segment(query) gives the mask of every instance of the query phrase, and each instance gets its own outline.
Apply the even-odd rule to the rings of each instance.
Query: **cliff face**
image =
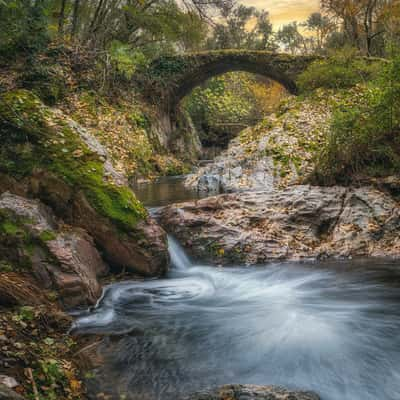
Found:
[[[318,93],[315,97],[303,98],[290,97],[282,103],[278,112],[267,117],[254,127],[243,130],[229,145],[228,149],[215,159],[213,163],[202,168],[187,179],[187,185],[198,189],[212,192],[218,190],[231,192],[245,190],[271,190],[299,182],[312,172],[316,155],[323,144],[328,132],[331,107],[323,93]]]
[[[0,398],[22,398],[2,384],[11,382],[18,392],[33,398],[32,379],[37,383],[39,394],[57,398],[86,399],[80,371],[88,369],[88,357],[76,354],[95,339],[74,338],[67,334],[72,320],[63,311],[94,305],[101,295],[103,282],[111,280],[115,272],[125,271],[141,276],[161,276],[167,271],[169,262],[165,232],[154,221],[129,187],[129,177],[143,177],[179,171],[183,164],[173,157],[159,140],[164,131],[149,126],[143,114],[137,111],[138,106],[125,103],[118,106],[99,97],[94,104],[88,90],[73,90],[72,74],[63,76],[65,68],[40,77],[26,76],[14,71],[7,84],[2,86],[4,74],[0,73],[0,138],[0,304],[2,318],[0,322],[1,360],[8,360],[0,365]],[[27,365],[35,378],[26,377]],[[64,79],[53,79],[60,73]],[[14,89],[21,86],[29,89]],[[53,387],[54,379],[59,383]]]
[[[22,90],[5,93],[0,99],[0,134],[2,145],[0,157],[1,192],[9,191],[27,197],[38,199],[52,209],[57,218],[72,226],[82,228],[93,238],[96,245],[103,253],[106,260],[112,264],[146,275],[160,275],[166,271],[168,259],[165,233],[155,223],[127,185],[126,177],[115,170],[104,147],[83,128],[60,111],[44,106],[37,97],[30,92]]]

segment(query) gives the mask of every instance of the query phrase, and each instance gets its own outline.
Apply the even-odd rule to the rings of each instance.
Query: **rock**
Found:
[[[316,187],[302,185],[280,190],[257,192],[247,192],[217,196],[196,201],[169,206],[159,211],[160,222],[184,243],[190,241],[190,249],[197,256],[207,259],[219,258],[224,263],[238,262],[252,264],[278,260],[298,260],[324,258],[360,257],[364,256],[379,257],[400,257],[400,208],[398,203],[389,195],[370,187],[353,188],[335,187]]]
[[[33,235],[37,236],[46,231],[54,231],[57,227],[55,220],[50,210],[41,203],[39,201],[29,200],[23,197],[14,195],[8,192],[6,192],[0,195],[0,209],[10,211],[25,221],[24,225],[28,227]]]
[[[19,384],[15,379],[15,378],[5,375],[0,375],[0,384],[12,389],[16,387],[20,385]]]
[[[375,178],[375,182],[373,182],[375,186],[382,190],[385,190],[398,200],[400,199],[400,177],[398,176],[388,176],[384,178]]]
[[[7,190],[33,198],[37,198],[52,209],[57,217],[72,226],[81,228],[88,232],[109,262],[118,267],[149,276],[159,276],[167,271],[169,262],[166,233],[155,223],[127,185],[127,178],[114,169],[105,149],[88,131],[56,109],[47,107],[32,93],[24,90],[13,90],[0,95],[0,140],[2,144],[2,156],[4,160],[0,178],[0,189]],[[21,164],[14,161],[21,160]]]
[[[0,385],[0,400],[25,400],[24,398],[6,386],[1,384]]]
[[[320,397],[316,393],[301,391],[290,391],[281,387],[269,386],[243,385],[235,384],[237,385],[228,385],[215,389],[208,390],[193,394],[186,398],[185,400],[320,400]]]
[[[118,232],[113,225],[111,225],[107,219],[99,215],[91,206],[81,193],[74,200],[72,206],[72,221],[88,231],[99,245],[104,251],[106,259],[112,264],[124,267],[133,272],[137,272],[143,275],[152,276],[158,276],[164,274],[168,268],[169,260],[166,241],[166,233],[156,222],[153,218],[147,217],[137,223],[134,230],[126,232]]]
[[[94,245],[93,239],[84,231],[76,228],[73,230],[63,231],[58,234],[55,239],[47,242],[48,249],[53,256],[57,259],[59,266],[50,270],[54,284],[57,288],[63,301],[65,306],[72,307],[84,304],[94,304],[100,296],[102,292],[102,287],[97,279],[107,274],[108,268],[101,258]]]
[[[94,304],[100,296],[102,290],[97,278],[105,275],[108,269],[94,245],[93,239],[82,229],[58,225],[50,209],[38,201],[24,198],[5,192],[0,197],[0,210],[3,214],[2,224],[8,228],[0,236],[0,241],[6,242],[4,247],[6,248],[12,240],[14,249],[8,251],[7,261],[17,265],[29,264],[34,275],[41,286],[45,288],[53,288],[57,290],[65,307]],[[15,302],[20,302],[16,297]]]
[[[314,165],[314,156],[327,133],[329,126],[326,122],[330,116],[330,109],[323,97],[320,102],[304,99],[288,98],[287,103],[287,108],[283,113],[270,115],[255,126],[245,129],[234,139],[229,144],[228,149],[215,158],[211,164],[201,168],[194,174],[188,177],[185,183],[188,187],[204,192],[215,193],[217,187],[219,192],[232,192],[248,190],[257,190],[270,191],[300,182],[305,177],[312,172]]]
[[[54,110],[55,114],[64,119],[70,128],[78,133],[80,137],[83,141],[93,153],[97,154],[104,162],[104,170],[106,177],[111,178],[117,185],[124,186],[128,186],[128,180],[125,175],[117,171],[112,164],[107,150],[95,137],[90,134],[88,130],[84,128],[73,120],[64,116],[60,110]]]

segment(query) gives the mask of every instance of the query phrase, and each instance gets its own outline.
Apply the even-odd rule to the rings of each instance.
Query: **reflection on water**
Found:
[[[205,197],[210,194],[199,192],[196,190],[185,187],[184,182],[187,176],[177,176],[173,177],[162,177],[153,181],[140,183],[133,183],[132,187],[137,197],[145,206],[150,207],[164,206],[172,203],[181,202],[198,199]]]
[[[125,282],[109,286],[95,311],[82,314],[74,325],[81,333],[90,332],[110,335],[102,349],[105,363],[92,383],[92,389],[103,391],[118,400],[122,394],[128,399],[148,399],[175,400],[180,395],[209,386],[230,383],[273,384],[296,388],[316,390],[324,400],[400,400],[400,270],[397,265],[381,262],[366,262],[299,265],[287,263],[257,268],[237,268],[223,269],[209,266],[193,265],[176,242],[170,240],[170,251],[174,268],[166,279],[141,282]]]

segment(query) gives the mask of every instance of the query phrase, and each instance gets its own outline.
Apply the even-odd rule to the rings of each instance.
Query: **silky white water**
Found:
[[[164,279],[118,283],[107,287],[96,309],[79,315],[73,327],[79,333],[95,333],[106,335],[107,339],[101,349],[103,364],[88,382],[90,391],[96,393],[101,391],[119,400],[123,395],[127,399],[177,399],[178,395],[184,394],[210,386],[233,383],[271,384],[316,391],[323,400],[400,400],[400,266],[386,262],[331,263],[303,265],[292,263],[277,264],[260,267],[219,268],[192,263],[177,242],[170,238],[170,253],[173,266],[169,276]]]

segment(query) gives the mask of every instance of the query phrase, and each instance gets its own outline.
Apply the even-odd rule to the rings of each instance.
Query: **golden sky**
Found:
[[[242,3],[248,6],[253,6],[259,9],[264,9],[270,12],[270,17],[275,29],[279,28],[282,25],[296,20],[299,21],[304,21],[311,13],[319,10],[319,0],[238,0]]]

